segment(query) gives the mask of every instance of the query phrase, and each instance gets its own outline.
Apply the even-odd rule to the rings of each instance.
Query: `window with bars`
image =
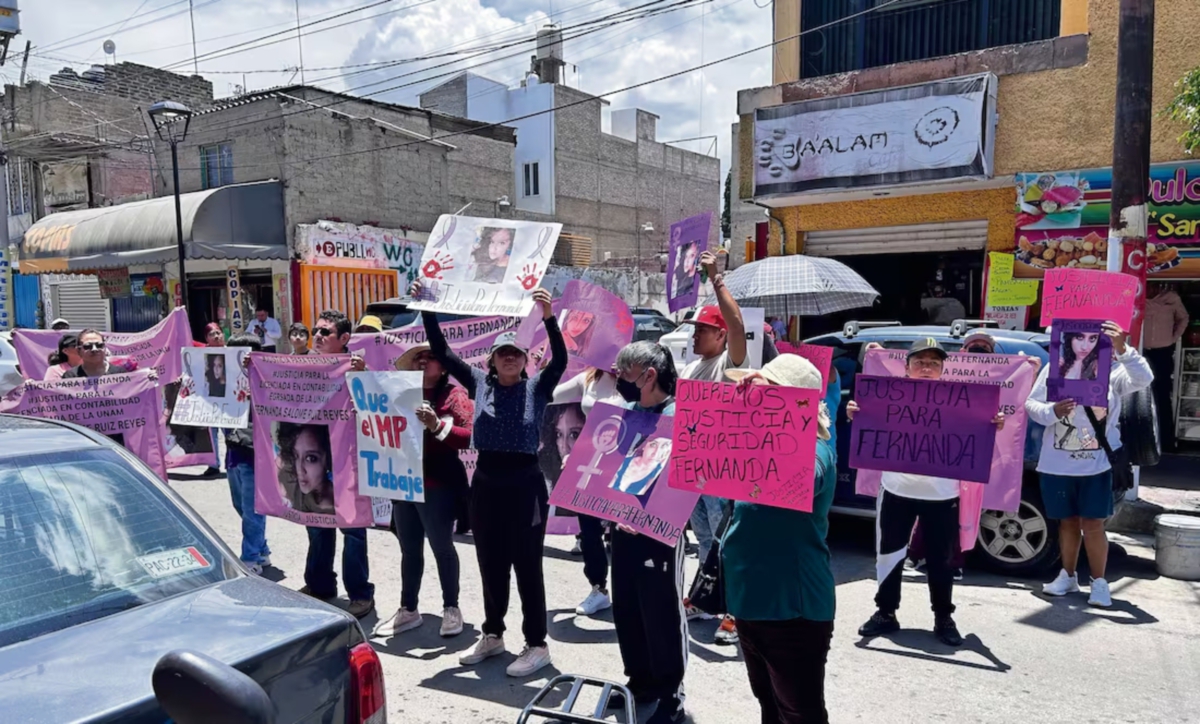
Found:
[[[222,143],[200,147],[200,159],[202,183],[202,188],[207,190],[234,183],[232,151],[231,145],[227,143]]]
[[[528,197],[533,196],[538,196],[540,193],[539,166],[538,162],[524,164],[524,196]]]
[[[6,167],[8,190],[9,216],[15,216],[31,212],[33,205],[33,171],[32,162],[27,159],[17,158],[11,158]]]

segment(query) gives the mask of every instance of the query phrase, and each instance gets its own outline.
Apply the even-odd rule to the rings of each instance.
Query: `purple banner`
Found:
[[[565,285],[562,295],[553,302],[553,310],[558,319],[570,357],[580,363],[606,371],[611,369],[620,350],[632,341],[634,325],[628,306],[622,299],[598,286],[578,280],[571,280]],[[547,353],[548,341],[542,321],[540,308],[536,310],[522,322],[518,330],[518,341],[528,346],[533,357],[540,359]]]
[[[139,369],[154,368],[163,382],[171,382],[180,378],[183,373],[180,350],[193,345],[185,309],[181,307],[175,309],[164,319],[146,331],[135,333],[103,333],[108,354],[112,363],[124,366],[117,358],[131,358],[136,364],[129,367]],[[43,380],[48,370],[50,353],[55,352],[62,335],[69,333],[77,334],[80,330],[63,331],[15,329],[12,336],[22,373],[28,379]]]
[[[366,527],[373,524],[372,498],[358,495],[356,418],[345,375],[350,371],[350,355],[313,355],[291,356],[255,353],[250,356],[251,397],[254,411],[254,442],[256,470],[255,511],[315,527]]]
[[[1086,406],[1107,408],[1109,384],[1113,355],[1111,338],[1102,331],[1102,321],[1055,319],[1051,327],[1050,364],[1047,380],[1047,400],[1051,402],[1069,399]]]
[[[992,385],[892,377],[881,377],[859,374],[856,379],[855,400],[860,408],[853,421],[850,446],[850,466],[854,468],[908,473],[984,483],[989,480],[995,446],[996,428],[992,421],[999,408],[1000,388]]]
[[[665,481],[671,450],[672,416],[629,410],[598,402],[592,410],[573,447],[550,498],[550,503],[561,508],[630,526],[638,532],[672,546],[677,543],[699,497],[698,493],[670,488]]]
[[[51,382],[27,381],[10,392],[0,404],[0,412],[71,422],[105,435],[123,445],[144,462],[165,482],[167,475],[161,419],[162,404],[158,387],[147,370],[93,378],[76,378]]]
[[[499,334],[516,328],[521,320],[513,317],[478,317],[454,322],[444,322],[440,326],[451,349],[470,365],[484,369],[492,345]],[[383,371],[394,370],[397,361],[408,349],[427,342],[424,328],[419,321],[405,327],[378,334],[353,334],[347,348],[351,353],[361,355],[369,371]]]
[[[674,223],[670,226],[670,241],[666,277],[668,308],[672,312],[693,307],[697,302],[700,284],[699,277],[699,257],[707,248],[713,213],[706,212]]]

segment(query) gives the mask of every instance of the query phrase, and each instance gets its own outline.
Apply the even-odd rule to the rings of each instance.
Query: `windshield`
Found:
[[[33,455],[0,461],[0,647],[208,585],[237,574],[226,573],[222,553],[150,481],[131,467],[115,450],[99,449]]]

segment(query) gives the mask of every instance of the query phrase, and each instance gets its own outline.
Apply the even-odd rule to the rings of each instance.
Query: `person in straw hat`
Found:
[[[424,546],[427,538],[433,552],[441,585],[443,607],[440,634],[444,637],[456,636],[463,631],[463,618],[459,606],[460,565],[453,538],[460,498],[469,492],[466,470],[457,452],[470,447],[475,407],[463,388],[452,384],[447,371],[433,355],[428,344],[420,344],[406,351],[395,363],[396,370],[423,372],[423,400],[415,415],[425,429],[423,455],[425,502],[392,501],[393,528],[401,546],[401,606],[394,615],[376,626],[372,636],[388,637],[422,626],[422,617],[417,608],[424,567]]]
[[[835,584],[827,542],[828,516],[836,486],[836,454],[830,443],[831,419],[824,401],[819,405],[812,513],[742,501],[734,502],[731,522],[720,545],[728,613],[735,617],[752,691],[762,710],[762,721],[786,724],[828,722],[824,696],[824,672],[834,626]],[[810,361],[795,354],[781,354],[758,371],[735,369],[725,371],[725,376],[741,385],[775,385],[822,391],[822,375]]]

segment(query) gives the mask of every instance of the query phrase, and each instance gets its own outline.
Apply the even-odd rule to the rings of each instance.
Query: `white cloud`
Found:
[[[415,105],[418,92],[447,78],[429,79],[474,65],[473,72],[514,84],[527,72],[532,43],[430,69],[451,59],[372,69],[318,70],[334,66],[395,60],[533,36],[552,10],[556,21],[566,27],[646,2],[642,0],[599,0],[550,3],[525,0],[434,0],[413,8],[415,0],[399,0],[309,29],[304,32],[376,14],[381,16],[303,38],[306,79],[338,91],[363,87],[358,93],[377,93],[380,99]],[[594,93],[604,93],[685,69],[768,42],[771,30],[769,8],[759,9],[752,0],[714,0],[702,9],[693,7],[568,39],[564,48],[567,84]],[[30,63],[30,76],[42,79],[66,64],[56,58],[69,58],[77,71],[105,59],[99,45],[108,36],[117,43],[117,59],[161,66],[191,58],[191,32],[187,13],[136,29],[146,19],[160,18],[187,8],[176,0],[150,0],[122,31],[92,29],[127,19],[142,0],[41,0],[22,9],[23,34],[13,44],[8,63],[0,73],[14,83],[25,38],[39,47]],[[730,124],[736,120],[736,91],[770,83],[770,52],[764,51],[609,98],[613,108],[640,107],[660,115],[660,140],[716,135],[723,169],[728,170]],[[239,2],[232,0],[196,0],[196,39],[201,54],[292,27],[296,21],[294,0]],[[300,64],[294,33],[288,40],[260,49],[199,61],[201,73],[212,79],[217,95],[228,95],[244,73],[251,89],[300,81],[298,74],[283,69]],[[301,0],[302,23],[363,4],[368,0]],[[55,41],[79,34],[83,37],[55,46]],[[709,143],[687,144],[687,148],[707,150]],[[180,72],[191,72],[191,62],[179,66]],[[399,84],[407,87],[380,93]]]

